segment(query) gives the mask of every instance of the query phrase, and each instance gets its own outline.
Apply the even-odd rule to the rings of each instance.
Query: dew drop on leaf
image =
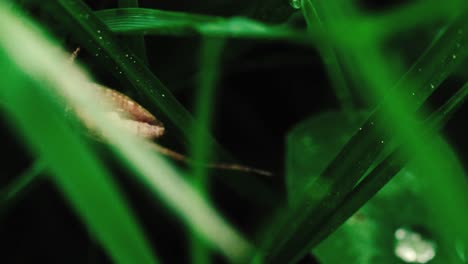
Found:
[[[395,231],[395,247],[394,251],[397,257],[403,261],[407,263],[427,263],[435,257],[436,253],[436,244],[433,240],[421,233],[414,230],[410,228],[403,227],[399,228]]]

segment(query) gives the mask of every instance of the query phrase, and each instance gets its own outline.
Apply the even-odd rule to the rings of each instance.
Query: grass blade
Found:
[[[36,34],[28,35],[23,28],[3,27],[2,36],[11,36],[1,39],[9,52],[15,56],[15,61],[36,80],[50,85],[50,89],[30,89],[32,94],[38,93],[45,100],[36,106],[45,110],[44,117],[51,117],[50,124],[36,116],[39,110],[31,108],[37,98],[19,89],[3,89],[4,96],[15,100],[8,100],[14,115],[29,114],[26,119],[16,119],[32,139],[31,143],[36,144],[44,153],[52,155],[49,162],[54,162],[57,167],[57,179],[64,189],[66,194],[72,195],[72,202],[84,202],[77,208],[83,210],[84,217],[89,217],[99,222],[89,222],[109,246],[112,255],[117,257],[124,263],[152,263],[147,246],[138,237],[139,226],[132,222],[131,214],[122,207],[125,203],[112,187],[112,182],[88,147],[72,131],[65,121],[62,108],[51,106],[51,97],[64,96],[70,106],[74,106],[95,125],[95,129],[114,147],[122,162],[128,165],[145,185],[171,209],[195,232],[206,239],[211,246],[219,250],[235,263],[250,257],[254,248],[216,213],[207,201],[162,158],[155,154],[147,143],[119,128],[105,116],[111,109],[104,98],[97,97],[89,81],[74,65],[70,65],[64,54],[58,54],[57,49]],[[15,111],[14,104],[22,105],[27,112]],[[62,152],[65,144],[73,150],[73,154]],[[23,43],[20,51],[15,43]],[[12,21],[12,17],[5,15],[6,19]],[[57,127],[52,134],[50,127]],[[103,221],[110,216],[112,221]],[[129,241],[135,241],[130,248]],[[15,37],[11,39],[12,31]],[[18,75],[11,74],[12,78]],[[120,235],[118,240],[115,235]],[[39,48],[40,53],[35,52]]]
[[[311,247],[313,247],[335,230],[369,200],[388,182],[401,170],[406,163],[402,158],[402,154],[397,151],[394,151],[376,166],[353,190],[334,211],[321,226],[318,227],[316,235],[311,242]],[[464,102],[468,95],[468,84],[466,84],[431,116],[426,122],[426,127],[437,130],[442,128],[445,124]]]
[[[267,242],[264,251],[269,253],[268,260],[280,263],[289,260],[294,260],[307,252],[310,247],[310,241],[315,235],[312,227],[325,218],[334,207],[338,205],[357,183],[390,141],[391,137],[381,131],[389,130],[382,118],[388,114],[387,110],[393,106],[396,102],[386,99],[345,146],[324,172],[318,179],[313,179],[305,189],[302,203],[293,209],[285,219],[283,228],[276,234],[276,240]],[[390,88],[393,83],[386,77],[380,76],[380,80],[385,80],[385,85],[374,83],[369,87],[388,87],[387,91],[404,91],[404,98],[412,102],[405,105],[405,114],[400,113],[401,117],[406,117],[411,113],[415,112],[435,89],[450,73],[454,71],[466,55],[468,51],[462,47],[466,46],[467,40],[466,35],[458,32],[466,32],[468,24],[463,16],[460,17],[444,30],[408,72],[401,78],[396,87]],[[363,59],[370,60],[364,55],[373,58],[368,51],[375,49],[372,43],[365,46],[361,43],[351,42],[349,45],[340,44],[344,47],[353,47],[352,43],[359,49],[361,57],[356,61],[362,61],[356,65],[366,66],[366,70],[361,70],[363,80],[368,80],[369,76],[374,76],[375,69],[369,65],[383,65],[382,61],[377,62],[373,61],[364,63]],[[305,1],[304,8],[313,8],[312,1]],[[457,60],[453,60],[453,54],[457,54]],[[392,125],[400,127],[400,123]],[[413,128],[416,132],[420,129]],[[410,123],[415,121],[404,121]],[[374,77],[373,81],[378,82]],[[391,98],[389,94],[386,98]],[[273,230],[278,230],[277,226]],[[309,197],[311,193],[313,197]]]
[[[160,119],[164,121],[167,131],[171,131],[171,135],[184,143],[191,143],[192,137],[193,117],[173,95],[161,81],[146,67],[144,63],[129,50],[119,45],[119,41],[101,20],[96,16],[92,10],[81,1],[75,0],[62,0],[55,2],[50,2],[43,7],[56,16],[62,24],[74,29],[73,36],[78,43],[88,50],[96,54],[95,61],[112,73],[124,85],[136,92],[137,100]],[[252,177],[240,177],[237,173],[225,172],[219,180],[241,195],[248,198],[253,202],[261,204],[273,204],[277,201],[277,197],[269,187],[259,180]],[[222,162],[236,163],[234,159],[218,144],[214,138],[210,136],[209,141],[213,147],[213,151]]]
[[[38,180],[39,175],[43,172],[46,167],[46,163],[41,159],[40,159],[33,162],[32,166],[23,173],[16,178],[13,182],[0,191],[0,210],[4,211],[6,207],[10,207],[12,203],[20,197],[32,184]]]
[[[97,11],[96,15],[108,26],[110,30],[117,33],[132,34],[159,34],[180,36],[201,35],[213,37],[236,38],[273,39],[281,40],[282,39],[298,43],[310,43],[309,39],[305,33],[283,26],[272,26],[250,19],[240,17],[228,18],[198,15],[187,13],[140,8],[121,8]]]
[[[208,169],[201,164],[208,164],[211,156],[208,138],[207,139],[208,132],[211,128],[212,115],[214,111],[213,107],[217,80],[219,74],[218,70],[220,67],[220,57],[223,51],[224,39],[216,39],[204,38],[201,49],[199,61],[201,70],[197,99],[195,103],[196,109],[196,125],[194,128],[194,137],[192,149],[192,155],[194,162],[192,168],[192,172],[195,184],[199,191],[208,198],[209,183],[208,176]],[[192,263],[201,264],[210,263],[210,254],[203,242],[195,234],[192,238]]]
[[[37,48],[47,45],[31,27],[8,12],[4,6],[0,4],[0,16],[1,24],[5,25],[0,32],[0,67],[5,70],[6,76],[2,79],[3,89],[0,89],[0,95],[6,103],[5,105],[10,116],[35,153],[44,159],[53,175],[53,179],[62,190],[64,194],[87,225],[91,232],[102,244],[113,260],[117,263],[158,263],[137,222],[115,184],[108,173],[99,162],[97,158],[79,136],[68,125],[62,110],[49,94],[47,88],[40,84],[43,80],[35,67],[55,67],[39,63],[27,65],[29,59],[22,49],[29,49],[26,43],[35,43]],[[34,53],[36,49],[31,49],[28,53]],[[69,148],[64,151],[65,144]]]
[[[141,33],[141,35],[131,36],[124,36],[125,41],[127,45],[136,55],[138,57],[141,59],[148,65],[148,62],[146,53],[146,49],[144,37]],[[119,0],[118,3],[119,8],[138,8],[138,0]]]

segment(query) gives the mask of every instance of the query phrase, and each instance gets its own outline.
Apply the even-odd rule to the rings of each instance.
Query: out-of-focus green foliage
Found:
[[[417,244],[404,244],[407,235],[426,242],[426,253],[436,255],[431,263],[455,263],[465,261],[468,242],[467,178],[455,153],[437,132],[465,100],[468,88],[466,84],[436,111],[423,107],[429,98],[451,74],[457,74],[465,83],[468,48],[468,2],[463,0],[415,1],[378,14],[363,12],[355,1],[321,0],[267,1],[258,0],[251,3],[250,17],[238,16],[230,18],[142,8],[136,0],[119,0],[118,8],[95,11],[79,0],[48,1],[45,5],[32,0],[22,2],[25,8],[37,9],[55,19],[75,43],[93,55],[92,61],[102,66],[128,88],[136,92],[139,101],[162,120],[177,140],[186,143],[195,162],[190,173],[196,179],[188,180],[148,148],[147,144],[117,129],[104,116],[105,104],[87,92],[87,79],[45,40],[23,13],[12,12],[11,5],[0,3],[0,67],[3,71],[0,90],[0,105],[8,114],[10,122],[28,147],[38,158],[39,162],[0,193],[0,206],[6,206],[47,167],[53,179],[93,235],[116,263],[155,263],[157,254],[147,241],[142,227],[96,151],[83,136],[73,129],[78,127],[76,120],[65,115],[64,104],[76,106],[89,116],[103,134],[120,162],[125,164],[155,200],[171,210],[187,227],[187,241],[192,241],[192,260],[197,263],[209,262],[211,250],[219,251],[232,262],[294,263],[313,250],[322,263],[398,263],[398,255],[416,250]],[[210,181],[206,167],[197,165],[207,163],[211,156],[232,159],[209,133],[224,42],[231,38],[266,41],[288,41],[315,48],[322,59],[341,109],[325,112],[298,123],[287,136],[286,171],[285,177],[288,200],[268,222],[255,242],[249,241],[214,209],[207,194]],[[195,99],[195,119],[149,68],[144,35],[169,35],[173,37],[201,36],[199,90]],[[388,44],[395,35],[424,27],[433,27],[432,41],[409,67],[394,60]],[[226,173],[221,180],[244,198],[259,205],[276,205],[281,195],[255,178]],[[293,15],[303,14],[307,31],[283,22]],[[368,103],[369,109],[358,110],[356,96]],[[380,189],[401,170],[400,174],[389,185]],[[312,81],[305,86],[312,89]]]

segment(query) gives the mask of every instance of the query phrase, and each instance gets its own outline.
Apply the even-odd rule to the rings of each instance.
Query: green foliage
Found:
[[[395,263],[399,260],[395,253],[402,230],[414,228],[429,233],[437,253],[432,263],[461,263],[468,244],[467,176],[463,169],[463,157],[459,157],[439,132],[463,103],[468,93],[466,66],[468,51],[468,3],[462,0],[432,1],[416,1],[378,14],[364,11],[352,1],[301,0],[294,3],[296,10],[286,1],[253,1],[247,9],[252,11],[228,17],[138,7],[139,1],[118,1],[118,8],[93,10],[81,0],[58,0],[41,4],[35,1],[20,1],[24,10],[0,3],[0,67],[3,71],[0,93],[0,106],[7,114],[9,124],[36,159],[34,165],[0,190],[0,209],[5,215],[27,188],[42,178],[51,179],[93,236],[115,263],[157,263],[162,249],[150,245],[142,219],[138,219],[128,197],[106,163],[102,154],[80,130],[91,123],[109,147],[112,156],[124,167],[151,202],[161,205],[183,224],[193,263],[209,263],[213,252],[221,253],[229,261],[239,263],[294,263],[312,251],[322,263]],[[315,49],[323,62],[340,109],[326,110],[297,123],[286,136],[285,175],[287,201],[281,201],[282,193],[255,176],[242,173],[225,172],[216,180],[239,195],[238,206],[274,207],[274,217],[268,216],[260,230],[241,231],[233,225],[237,220],[225,216],[226,209],[212,197],[214,178],[205,165],[212,160],[236,161],[211,134],[226,51],[241,57],[247,46],[231,47],[229,41],[285,43]],[[188,172],[177,169],[153,151],[146,142],[119,129],[104,113],[113,111],[105,100],[92,92],[89,78],[57,51],[58,41],[41,31],[60,29],[26,15],[24,11],[35,9],[59,22],[61,34],[70,36],[73,43],[92,55],[90,59],[135,94],[137,100],[164,122],[174,141],[185,146],[193,161]],[[194,117],[165,84],[150,70],[145,36],[201,39],[200,48],[195,50],[198,60],[197,91],[193,92]],[[417,28],[429,28],[430,42],[409,66],[394,58],[391,43],[396,36]],[[461,80],[462,87],[439,106],[430,108],[430,97],[444,89],[443,84],[454,74]],[[293,16],[301,15],[308,29],[293,26]],[[63,110],[69,107],[77,109],[78,117]]]

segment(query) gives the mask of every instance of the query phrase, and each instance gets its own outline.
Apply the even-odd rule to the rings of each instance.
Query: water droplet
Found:
[[[412,95],[415,96],[415,92],[412,92]]]
[[[165,94],[162,94],[162,97],[165,97]]]
[[[362,129],[362,127],[359,127],[360,132]]]
[[[400,228],[395,231],[395,240],[396,240],[394,252],[399,258],[405,262],[410,263],[427,263],[435,257],[436,253],[436,245],[434,241],[420,233],[412,229],[408,228]]]
[[[99,53],[96,53],[95,56],[98,57],[99,55]]]
[[[100,34],[102,32],[99,30],[97,30],[97,33]]]
[[[431,83],[430,85],[431,89],[434,89],[435,88],[434,84]]]
[[[133,63],[136,64],[136,60],[134,60]]]
[[[372,125],[374,125],[374,122],[369,123]]]
[[[302,6],[302,0],[289,0],[290,5],[295,9],[300,9]]]
[[[104,38],[101,36],[97,37],[101,40]]]
[[[454,59],[458,58],[457,57],[456,54],[453,54],[452,57]]]
[[[125,57],[129,57],[129,55],[127,54],[125,54]]]
[[[122,74],[122,71],[119,71],[119,74]]]
[[[384,140],[381,140],[381,143],[384,144]]]

